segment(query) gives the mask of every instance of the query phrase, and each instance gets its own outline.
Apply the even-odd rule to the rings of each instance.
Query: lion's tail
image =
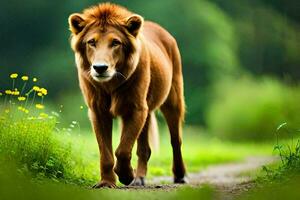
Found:
[[[151,148],[153,151],[154,152],[158,152],[159,150],[159,134],[157,122],[156,117],[154,112],[153,111],[150,115],[149,133],[149,141]]]

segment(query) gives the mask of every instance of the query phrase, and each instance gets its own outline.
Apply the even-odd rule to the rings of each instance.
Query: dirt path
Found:
[[[189,184],[198,185],[206,183],[218,186],[235,185],[246,181],[250,181],[251,177],[242,174],[244,173],[255,170],[260,168],[264,165],[268,164],[274,161],[275,158],[271,157],[248,157],[242,162],[230,163],[211,166],[205,169],[198,173],[189,173],[187,179]],[[163,182],[166,183],[172,183],[172,177],[156,177],[151,180],[151,184],[158,184]]]
[[[194,186],[198,186],[204,184],[209,184],[213,186],[218,190],[223,193],[228,194],[228,197],[235,194],[248,190],[252,185],[253,179],[249,172],[261,169],[262,166],[273,162],[277,159],[273,157],[249,157],[241,162],[230,163],[211,166],[203,170],[198,173],[189,173],[187,179],[189,185]],[[142,189],[157,189],[157,188],[169,190],[181,186],[172,184],[172,177],[161,176],[163,177],[156,177],[152,179],[147,181],[147,186]],[[132,187],[126,187],[129,189],[136,189],[138,188]],[[222,198],[225,199],[231,199],[229,198]]]

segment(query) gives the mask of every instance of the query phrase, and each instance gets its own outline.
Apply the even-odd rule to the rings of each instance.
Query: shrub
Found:
[[[207,124],[212,133],[222,138],[234,140],[253,140],[260,141],[270,139],[275,139],[275,132],[277,125],[287,121],[290,127],[296,127],[300,121],[300,117],[299,113],[300,107],[299,101],[300,93],[300,88],[293,88],[283,84],[276,80],[268,78],[265,78],[261,80],[255,80],[248,77],[245,77],[238,80],[223,82],[216,87],[216,98],[212,103],[207,114]]]

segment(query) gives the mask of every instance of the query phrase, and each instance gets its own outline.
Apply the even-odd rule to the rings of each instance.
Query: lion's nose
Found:
[[[98,65],[93,65],[94,70],[98,73],[101,74],[105,72],[108,68],[108,66],[104,64],[96,64]]]

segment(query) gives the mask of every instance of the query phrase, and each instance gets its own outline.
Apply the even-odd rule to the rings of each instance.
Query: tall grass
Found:
[[[276,137],[277,139],[276,144],[274,147],[274,151],[277,152],[280,158],[280,162],[278,166],[276,168],[264,167],[264,171],[268,174],[266,176],[261,178],[265,181],[279,181],[288,180],[294,177],[295,176],[300,176],[300,143],[299,134],[300,130],[292,130],[289,128],[287,123],[284,123],[277,127]],[[286,133],[287,132],[290,134],[294,133],[294,137],[292,139],[285,142],[280,140],[280,136],[282,133]]]
[[[277,140],[273,150],[277,153],[280,158],[280,162],[274,165],[268,166],[264,166],[263,170],[267,174],[261,175],[257,178],[256,187],[255,187],[239,196],[237,199],[242,199],[246,200],[255,199],[259,200],[272,199],[300,199],[300,194],[299,190],[300,182],[300,141],[298,133],[299,133],[299,130],[291,129],[287,123],[283,123],[278,126],[276,134]],[[282,140],[281,137],[282,134],[286,134],[286,132],[295,136],[290,140]]]
[[[95,179],[88,175],[89,169],[88,164],[83,161],[84,160],[79,148],[74,147],[74,143],[71,137],[69,130],[63,131],[57,129],[57,113],[51,114],[47,114],[45,110],[44,99],[48,92],[45,88],[37,86],[37,79],[33,78],[31,82],[28,76],[22,76],[20,80],[17,73],[9,75],[12,80],[12,88],[6,89],[1,92],[0,121],[0,154],[3,163],[8,160],[12,160],[17,163],[19,171],[26,173],[30,172],[33,177],[40,178],[46,177],[51,179],[79,184],[91,184]],[[82,170],[83,166],[87,169]],[[75,121],[72,126],[76,125]]]

